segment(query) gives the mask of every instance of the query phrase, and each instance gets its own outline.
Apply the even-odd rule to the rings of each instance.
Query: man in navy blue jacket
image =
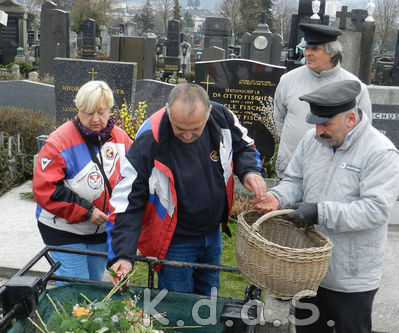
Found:
[[[138,247],[142,255],[181,261],[221,265],[222,243],[219,225],[227,231],[227,223],[233,201],[233,170],[245,187],[258,198],[265,198],[267,188],[261,174],[261,161],[252,139],[247,136],[247,130],[241,126],[236,116],[227,108],[217,103],[210,103],[208,96],[203,88],[194,84],[179,84],[172,91],[169,97],[167,106],[154,114],[143,124],[131,149],[121,168],[120,180],[113,192],[111,203],[111,213],[107,223],[109,251],[109,265],[112,269],[126,271],[131,270]],[[176,291],[191,292],[208,295],[217,293],[219,286],[219,272],[199,270],[164,265],[158,268],[158,287]],[[117,283],[119,279],[113,279],[113,283]]]

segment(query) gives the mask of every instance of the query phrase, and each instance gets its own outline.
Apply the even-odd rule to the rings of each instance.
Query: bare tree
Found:
[[[397,30],[397,26],[396,21],[399,16],[399,0],[376,0],[375,2],[376,6],[374,15],[376,22],[376,36],[378,40],[380,53],[389,48],[390,43],[394,42],[396,37]]]
[[[235,35],[239,34],[243,32],[243,26],[241,14],[240,9],[240,5],[241,1],[239,0],[223,0],[220,5],[218,9],[221,16],[225,17],[230,19],[230,27],[231,33]]]
[[[280,34],[284,42],[289,40],[290,27],[291,23],[291,15],[297,12],[298,8],[298,0],[293,1],[291,0],[273,0],[273,5],[272,9],[273,17],[273,21],[274,33]]]
[[[154,2],[153,0],[154,6],[162,19],[165,33],[167,32],[167,27],[168,21],[172,18],[173,12],[173,10],[174,0],[155,0]]]

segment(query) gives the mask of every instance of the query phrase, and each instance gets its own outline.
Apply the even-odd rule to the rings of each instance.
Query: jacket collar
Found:
[[[341,66],[339,62],[336,66],[331,69],[324,71],[323,71],[319,74],[313,71],[306,66],[307,70],[315,77],[320,78],[327,78],[335,76],[340,70],[341,68]]]

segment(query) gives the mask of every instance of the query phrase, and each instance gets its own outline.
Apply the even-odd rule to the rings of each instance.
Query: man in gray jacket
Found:
[[[379,285],[387,236],[387,224],[391,209],[399,193],[399,153],[390,140],[369,124],[368,118],[356,105],[356,96],[360,93],[361,86],[357,81],[347,80],[325,86],[309,94],[304,95],[299,98],[310,104],[310,111],[306,117],[306,121],[317,126],[307,132],[299,144],[286,170],[285,177],[278,186],[271,189],[264,200],[253,200],[254,207],[262,213],[292,206],[301,203],[297,209],[283,217],[299,227],[306,227],[314,225],[316,229],[328,236],[333,243],[333,250],[328,271],[317,292],[317,296],[299,301],[295,312],[297,333],[307,332],[331,332],[334,326],[337,333],[370,333],[372,304],[374,297]]]
[[[277,87],[274,98],[274,118],[277,130],[280,136],[280,141],[276,165],[276,170],[279,178],[283,178],[287,166],[298,144],[308,129],[315,126],[304,121],[309,110],[309,104],[300,100],[299,96],[308,93],[328,84],[344,80],[356,80],[360,82],[357,77],[341,67],[340,63],[342,59],[342,47],[336,37],[342,34],[341,30],[324,25],[312,24],[300,24],[301,31],[303,29],[305,40],[305,53],[306,65],[297,68],[283,75]],[[371,104],[367,88],[362,82],[361,85],[361,90],[357,98],[358,105],[367,116],[371,123]]]

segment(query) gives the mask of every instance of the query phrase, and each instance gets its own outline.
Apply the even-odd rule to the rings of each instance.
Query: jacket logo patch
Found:
[[[105,151],[105,155],[108,160],[112,160],[114,156],[114,152],[112,148],[113,147],[108,147]]]
[[[214,152],[213,150],[210,154],[210,159],[215,162],[219,161],[219,156],[218,152],[214,150]]]
[[[341,162],[340,168],[348,170],[353,172],[360,173],[360,168],[350,165],[344,162],[342,164]]]
[[[43,172],[51,162],[54,159],[49,159],[45,157],[42,157],[40,163],[41,161],[41,168]]]
[[[97,172],[91,172],[88,176],[88,183],[89,187],[93,189],[97,189],[101,188],[103,184],[103,180],[101,174]]]

